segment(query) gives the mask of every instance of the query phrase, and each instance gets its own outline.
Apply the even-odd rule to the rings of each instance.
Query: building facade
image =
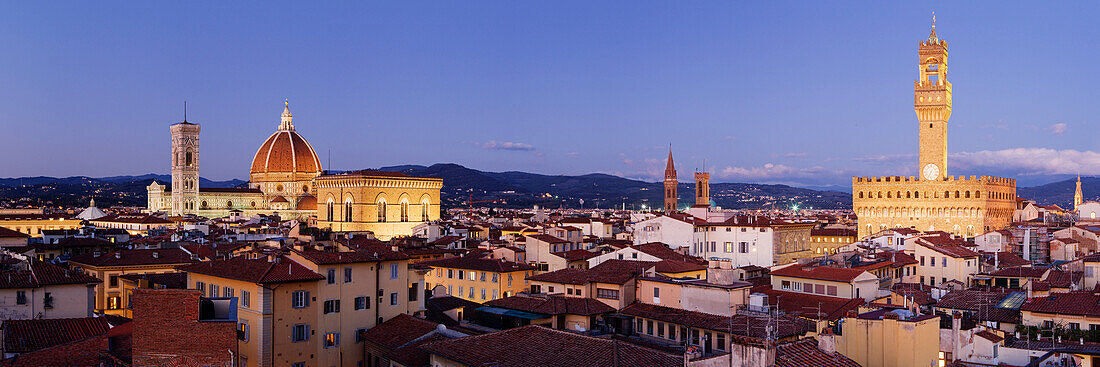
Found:
[[[172,185],[167,186],[154,182],[147,187],[147,210],[151,212],[169,212],[174,215],[191,214],[212,218],[223,217],[239,211],[246,216],[257,214],[279,215],[285,218],[305,220],[313,216],[317,218],[319,227],[336,231],[371,231],[380,239],[412,235],[415,225],[439,219],[441,178],[420,178],[392,172],[362,171],[339,174],[325,174],[315,150],[295,129],[289,103],[285,102],[279,126],[260,146],[251,162],[248,187],[234,188],[199,188],[199,125],[186,121],[172,125]]]
[[[1015,207],[1016,183],[1014,179],[986,176],[949,176],[946,169],[946,127],[952,111],[952,85],[947,79],[947,42],[937,38],[934,27],[928,40],[919,42],[919,79],[914,84],[914,107],[919,123],[919,176],[853,177],[853,210],[858,217],[860,238],[888,228],[912,228],[929,231],[944,231],[967,237],[1008,227]]]

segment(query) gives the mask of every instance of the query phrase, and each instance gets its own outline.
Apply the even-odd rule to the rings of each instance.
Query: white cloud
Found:
[[[1057,135],[1063,135],[1066,131],[1068,129],[1068,125],[1065,123],[1056,123],[1049,126],[1048,129],[1052,134]]]
[[[1063,150],[1058,150],[1046,148],[1016,148],[1003,150],[955,153],[949,155],[949,168],[953,166],[965,169],[972,168],[987,168],[1011,174],[1024,175],[1074,174],[1079,173],[1093,175],[1100,174],[1100,153],[1091,151]]]
[[[531,151],[535,149],[532,145],[524,143],[512,142],[498,142],[494,140],[491,140],[485,143],[479,144],[480,148],[491,150],[500,150],[523,151]]]

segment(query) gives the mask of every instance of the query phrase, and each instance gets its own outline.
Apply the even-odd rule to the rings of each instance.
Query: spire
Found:
[[[676,179],[677,176],[674,163],[670,144],[665,173],[665,179]]]
[[[95,201],[93,197],[90,201],[90,203],[89,207],[96,207]]]
[[[1076,210],[1083,202],[1083,194],[1080,176],[1078,173],[1076,184],[1076,188],[1074,198],[1074,209]]]
[[[292,115],[289,109],[289,104],[288,100],[284,100],[284,110],[281,116],[281,123],[278,130],[294,130],[294,127],[292,123]]]
[[[931,32],[929,38],[929,42],[932,43],[938,43],[939,41],[935,29],[935,14],[933,10],[932,13],[932,21]]]

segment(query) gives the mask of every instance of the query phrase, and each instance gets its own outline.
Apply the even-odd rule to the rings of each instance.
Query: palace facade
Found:
[[[147,207],[149,212],[165,212],[175,215],[191,214],[212,218],[224,217],[235,211],[245,215],[264,214],[307,220],[312,217],[317,218],[319,227],[340,231],[372,231],[380,239],[412,234],[412,226],[439,219],[441,179],[414,177],[398,173],[374,171],[359,171],[350,173],[330,174],[324,171],[314,149],[295,129],[289,103],[285,102],[280,124],[275,132],[263,142],[252,160],[247,188],[205,188],[199,186],[199,136],[202,126],[186,121],[170,126],[172,141],[172,181],[170,186],[154,182],[147,187]],[[318,205],[318,197],[323,198],[324,205]]]
[[[946,127],[952,111],[952,85],[947,79],[947,42],[937,38],[934,23],[929,39],[919,43],[919,78],[914,84],[914,108],[918,118],[920,171],[918,176],[852,177],[853,207],[859,222],[858,236],[862,238],[881,230],[892,228],[912,228],[924,231],[943,231],[967,237],[1007,227],[1011,221],[1016,199],[1016,183],[1014,179],[988,176],[949,176],[946,169]]]

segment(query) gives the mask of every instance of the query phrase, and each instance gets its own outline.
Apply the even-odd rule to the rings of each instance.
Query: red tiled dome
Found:
[[[281,173],[320,173],[321,165],[315,151],[306,140],[293,130],[280,130],[271,135],[261,146],[257,152],[252,163],[251,174],[276,172]]]

